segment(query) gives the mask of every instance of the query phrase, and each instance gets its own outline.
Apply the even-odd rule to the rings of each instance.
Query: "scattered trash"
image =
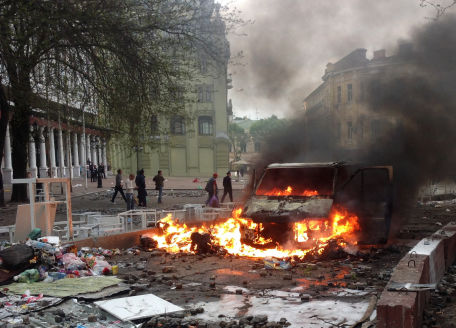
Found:
[[[36,240],[40,238],[41,236],[41,229],[37,228],[35,228],[29,233],[28,237],[29,239]]]
[[[292,266],[289,261],[282,261],[272,258],[265,258],[264,261],[264,265],[265,269],[272,269],[285,270],[289,270],[293,267]]]
[[[38,238],[39,241],[45,243],[46,243],[57,246],[60,245],[60,238],[57,236],[46,236],[44,237]]]
[[[2,298],[2,307],[0,307],[0,320],[12,316],[16,316],[26,314],[32,311],[35,311],[59,304],[62,300],[61,298],[45,297],[41,295],[37,297],[26,296],[25,298],[21,295],[4,295]],[[21,319],[19,317],[13,319]]]
[[[40,274],[38,270],[36,269],[29,269],[14,277],[14,281],[16,281],[20,283],[29,283],[36,282],[40,280]]]

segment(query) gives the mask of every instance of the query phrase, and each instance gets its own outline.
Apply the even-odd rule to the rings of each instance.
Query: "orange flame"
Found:
[[[294,190],[291,186],[288,186],[288,187],[282,190],[278,188],[274,188],[270,190],[264,191],[266,190],[257,190],[256,194],[258,195],[271,196],[305,196],[309,197],[318,195],[318,192],[315,190],[308,190],[298,191]]]
[[[291,249],[276,244],[269,238],[264,238],[261,234],[264,228],[261,223],[256,223],[249,219],[240,217],[243,209],[239,208],[232,212],[233,217],[228,218],[221,222],[208,225],[204,223],[198,227],[190,227],[173,219],[171,214],[160,220],[161,232],[148,235],[157,241],[158,247],[174,253],[179,252],[192,252],[191,245],[191,236],[194,232],[211,234],[211,244],[225,249],[227,253],[241,256],[262,258],[267,257],[285,258],[295,256],[302,258],[311,251],[321,254],[331,240],[336,240],[339,245],[343,246],[348,243],[356,244],[356,234],[360,229],[357,216],[342,208],[333,209],[329,219],[311,219],[298,222],[294,224],[292,234],[294,238]],[[255,232],[255,236],[251,240],[258,245],[272,245],[265,249],[256,248],[243,242],[246,232]]]

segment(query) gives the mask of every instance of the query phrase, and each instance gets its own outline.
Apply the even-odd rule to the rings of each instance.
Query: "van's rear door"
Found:
[[[359,217],[362,234],[359,243],[375,244],[387,241],[388,236],[391,223],[392,209],[392,180],[393,174],[392,167],[388,166],[375,166],[371,167],[363,167],[357,170],[340,189],[336,192],[335,203],[340,204]]]

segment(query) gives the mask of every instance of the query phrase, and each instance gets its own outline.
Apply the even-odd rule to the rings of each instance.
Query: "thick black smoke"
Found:
[[[396,44],[396,38],[403,38],[409,35],[410,27],[425,22],[425,16],[433,16],[432,8],[421,8],[418,0],[407,1],[389,0],[320,0],[316,1],[282,0],[247,0],[234,2],[241,10],[245,19],[251,19],[255,22],[242,27],[238,32],[247,36],[229,35],[232,54],[242,51],[243,59],[233,58],[233,65],[230,70],[233,75],[234,88],[229,93],[233,99],[235,113],[244,117],[246,109],[252,112],[256,109],[265,115],[275,114],[279,116],[288,116],[293,110],[302,110],[302,97],[310,92],[319,81],[326,63],[335,61],[356,48],[362,47],[374,50],[379,47],[391,48]]]
[[[322,113],[320,119],[308,122],[303,116],[294,119],[289,128],[274,135],[267,142],[268,148],[264,151],[259,167],[272,162],[317,161],[333,161],[348,160],[376,164],[389,164],[394,166],[394,180],[396,188],[396,210],[414,199],[420,186],[429,181],[439,181],[456,175],[456,16],[448,15],[413,32],[408,50],[398,54],[398,66],[387,73],[377,75],[369,82],[367,104],[373,115],[380,116],[388,127],[381,136],[352,153],[335,146],[332,137],[330,113]]]

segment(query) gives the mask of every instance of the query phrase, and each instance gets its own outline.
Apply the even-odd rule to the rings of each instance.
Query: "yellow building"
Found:
[[[308,126],[314,125],[312,130],[318,132],[309,138],[309,147],[323,145],[316,145],[324,140],[328,141],[328,148],[333,144],[348,151],[358,149],[362,143],[374,140],[382,130],[385,120],[371,111],[366,102],[367,90],[368,83],[372,77],[392,71],[396,71],[400,62],[397,56],[386,57],[385,50],[375,51],[372,59],[366,58],[366,49],[357,49],[335,63],[328,63],[323,78],[323,83],[307,96],[304,101],[304,108]],[[402,45],[398,51],[406,51],[408,45]]]
[[[135,173],[138,168],[144,168],[146,176],[153,176],[160,168],[165,176],[209,177],[215,172],[223,176],[229,168],[229,151],[230,141],[228,135],[228,121],[231,109],[227,100],[227,92],[230,87],[230,81],[227,76],[227,66],[229,58],[229,46],[225,33],[225,25],[219,14],[219,5],[210,0],[203,3],[208,13],[206,23],[211,25],[214,32],[214,38],[218,38],[223,49],[220,58],[212,58],[206,55],[196,53],[191,56],[186,56],[187,64],[197,67],[193,77],[183,89],[187,94],[181,98],[190,100],[183,104],[189,119],[178,116],[170,119],[160,118],[150,124],[160,124],[161,136],[149,136],[155,139],[154,146],[146,144],[133,148],[129,147],[126,142],[117,136],[111,139],[109,144],[108,161],[111,165],[113,171],[119,168],[123,169],[124,174]]]

